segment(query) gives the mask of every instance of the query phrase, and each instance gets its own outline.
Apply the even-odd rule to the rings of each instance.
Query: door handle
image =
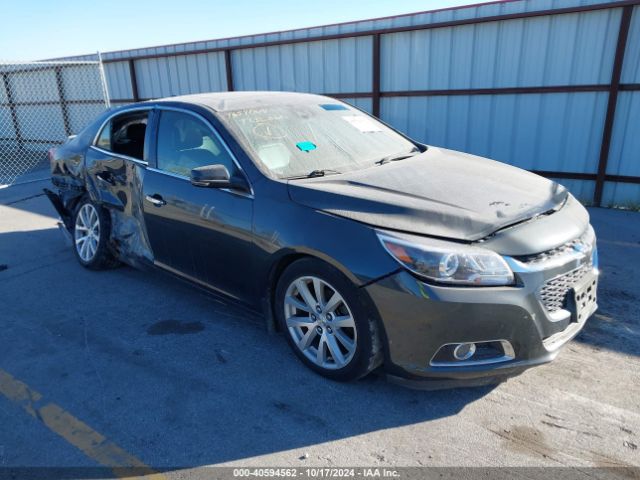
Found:
[[[157,194],[152,194],[154,195],[146,195],[145,198],[156,207],[160,207],[166,205],[167,202],[163,199],[161,195]]]
[[[114,185],[115,183],[113,176],[110,172],[100,172],[96,174],[96,178],[101,181],[110,185]]]

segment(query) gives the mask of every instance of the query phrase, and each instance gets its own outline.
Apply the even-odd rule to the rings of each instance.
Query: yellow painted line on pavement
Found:
[[[84,453],[88,457],[102,465],[111,468],[115,475],[122,478],[128,478],[142,476],[146,479],[160,480],[166,478],[146,465],[142,461],[131,455],[83,422],[79,420],[54,403],[46,403],[41,394],[15,378],[4,370],[0,369],[0,394],[21,408],[31,416],[39,420],[50,430]]]

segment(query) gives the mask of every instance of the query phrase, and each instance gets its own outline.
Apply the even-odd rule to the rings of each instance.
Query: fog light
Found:
[[[455,359],[460,361],[467,360],[473,356],[476,351],[476,347],[475,343],[463,343],[456,346],[453,351],[453,355]]]

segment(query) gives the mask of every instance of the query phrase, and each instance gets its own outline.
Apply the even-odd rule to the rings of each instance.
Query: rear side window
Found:
[[[232,158],[210,127],[194,116],[184,113],[167,110],[161,111],[158,129],[157,160],[157,168],[164,171],[183,176],[190,176],[192,169],[199,167],[218,164],[224,165],[233,177],[237,172],[236,167]]]
[[[144,160],[146,130],[148,121],[148,112],[131,112],[115,116],[105,124],[95,145],[105,150],[140,160]]]

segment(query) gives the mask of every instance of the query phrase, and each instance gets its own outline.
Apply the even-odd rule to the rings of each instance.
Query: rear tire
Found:
[[[277,284],[274,303],[279,324],[294,352],[306,366],[323,376],[337,381],[351,381],[364,377],[382,363],[382,351],[376,322],[368,314],[356,286],[339,271],[325,263],[312,258],[304,258],[293,263],[283,272]]]
[[[74,253],[80,264],[86,268],[93,270],[100,270],[116,267],[119,263],[109,249],[109,243],[111,222],[109,212],[85,197],[78,204],[74,214],[72,236]]]

